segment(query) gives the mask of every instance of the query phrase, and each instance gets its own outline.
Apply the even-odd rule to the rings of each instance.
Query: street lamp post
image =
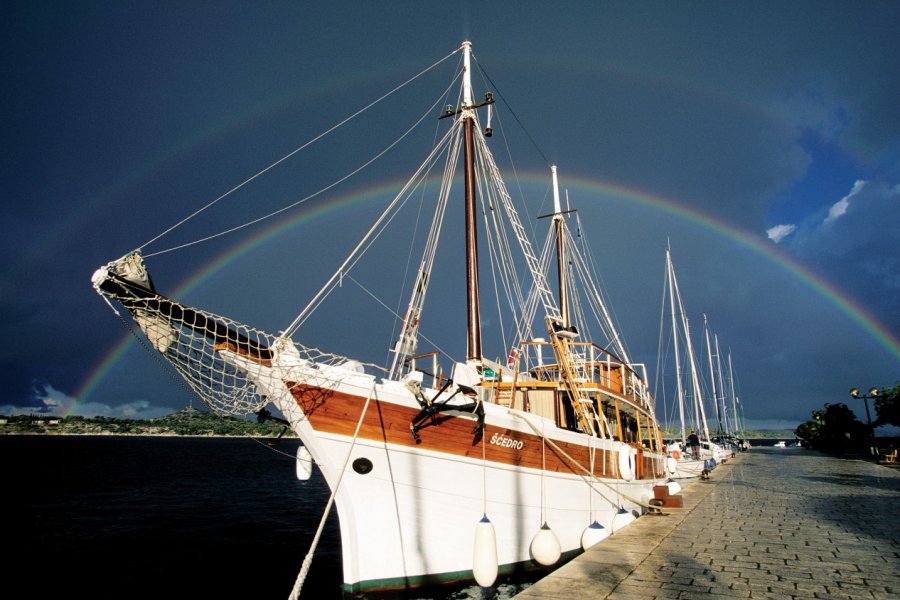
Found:
[[[868,399],[873,398],[877,398],[879,395],[879,390],[875,386],[869,389],[867,394],[861,395],[858,388],[852,388],[850,391],[850,395],[855,399],[863,399],[865,404],[868,428],[869,429],[870,441],[874,438],[874,431],[871,420],[868,402]],[[874,455],[876,452],[870,442],[870,452]]]

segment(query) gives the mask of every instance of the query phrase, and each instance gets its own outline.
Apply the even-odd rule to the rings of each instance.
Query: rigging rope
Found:
[[[514,119],[518,124],[547,165],[550,166],[550,162],[541,150],[529,132],[524,126],[518,116],[507,101],[497,86],[490,77],[486,71],[476,59],[476,63],[479,69],[494,90],[497,95],[502,99],[504,104]]]
[[[438,153],[442,145],[450,136],[454,129],[449,129],[448,133],[432,151],[416,172],[398,193],[349,255],[327,282],[288,327],[281,337],[290,337],[296,330],[324,300],[344,273],[348,266],[354,265],[364,248],[368,247],[372,238],[378,234],[390,213],[398,204],[422,173],[428,171],[427,167]]]
[[[158,240],[197,216],[240,189],[349,122],[432,70],[459,52],[457,49],[384,94],[274,162],[230,189],[180,221],[176,223],[138,247],[142,249]],[[148,257],[180,249],[218,237],[246,227],[290,209],[330,189],[365,168],[389,150],[401,140],[424,119],[424,115],[407,132],[377,155],[355,170],[322,189],[284,208],[244,224],[208,237],[151,254],[144,255]]]
[[[377,303],[393,315],[396,319],[401,319],[400,315],[381,300],[370,290],[363,285],[348,273],[344,276],[354,283]],[[444,350],[434,341],[422,334],[419,334],[423,339],[433,345],[437,351],[446,356],[453,356]],[[388,373],[390,372],[386,369],[380,369]]]
[[[299,573],[289,596],[289,600],[297,600],[312,562],[313,556],[322,533],[329,513],[349,462],[369,405],[376,388],[376,384],[373,379],[372,387],[364,405],[342,468],[327,504],[319,524],[309,551],[304,559]]]

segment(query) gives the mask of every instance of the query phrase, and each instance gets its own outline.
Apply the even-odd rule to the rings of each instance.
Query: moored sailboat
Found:
[[[732,433],[734,442],[737,448],[741,451],[745,451],[750,449],[751,445],[746,433],[746,429],[743,417],[743,404],[739,397],[735,380],[732,356],[729,350],[728,357],[728,377],[732,409],[734,428]]]
[[[715,467],[721,455],[717,456],[718,446],[711,441],[707,419],[703,390],[689,326],[689,321],[680,290],[670,249],[666,247],[664,306],[668,304],[668,314],[663,314],[663,320],[670,322],[671,341],[674,358],[674,374],[676,393],[676,405],[678,409],[679,438],[668,442],[667,470],[673,479],[687,479],[705,476]],[[659,374],[665,372],[660,363]]]
[[[709,395],[716,418],[716,433],[708,444],[716,461],[724,463],[735,454],[728,440],[730,436],[730,429],[728,413],[725,401],[724,382],[721,370],[721,364],[719,358],[718,338],[716,334],[711,339],[707,316],[704,313],[704,334],[707,350],[707,357],[709,368]]]
[[[297,435],[329,485],[340,523],[344,588],[348,593],[407,588],[471,579],[490,586],[500,573],[523,567],[552,566],[613,532],[649,508],[654,486],[665,482],[665,454],[644,369],[632,363],[611,321],[599,325],[606,338],[600,343],[583,339],[587,314],[609,317],[604,308],[588,313],[572,307],[571,296],[580,292],[597,301],[596,290],[574,283],[590,263],[578,258],[559,201],[555,170],[551,233],[540,255],[536,254],[488,146],[493,95],[475,101],[471,44],[461,46],[461,90],[457,108],[449,105],[440,116],[450,124],[422,164],[318,294],[283,332],[275,335],[158,294],[138,249],[98,269],[92,280],[97,293],[124,306],[156,349],[213,411],[233,415],[265,414],[274,405]],[[293,339],[299,329],[343,279],[350,276],[364,252],[381,235],[412,190],[422,189],[438,157],[442,157],[444,175],[432,199],[433,217],[402,316],[392,315],[400,327],[388,363],[381,366],[345,355],[318,350]],[[422,352],[426,319],[449,320],[447,312],[427,313],[425,300],[434,277],[444,275],[435,268],[436,252],[460,154],[462,158],[466,285],[457,288],[466,305],[460,329],[466,353],[456,360],[438,347]],[[513,342],[506,361],[490,359],[483,348],[479,276],[496,273],[513,321]],[[497,236],[488,246],[498,264],[483,270],[478,254],[478,219]],[[548,271],[554,255],[558,287],[552,292]],[[488,111],[488,127],[481,127],[478,110]]]

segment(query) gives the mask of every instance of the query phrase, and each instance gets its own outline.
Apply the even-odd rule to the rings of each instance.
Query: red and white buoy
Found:
[[[508,358],[508,367],[512,367],[515,365],[519,352],[518,348],[513,347],[510,351]]]

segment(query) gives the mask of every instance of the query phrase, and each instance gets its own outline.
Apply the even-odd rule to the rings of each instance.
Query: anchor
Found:
[[[441,402],[434,401],[440,397],[453,382],[450,380],[442,387],[430,403],[420,394],[416,396],[422,408],[415,418],[410,422],[410,429],[416,445],[422,442],[418,432],[426,426],[436,424],[436,417],[441,413],[452,411],[476,413],[478,422],[472,432],[473,435],[479,432],[484,426],[484,411],[482,403],[478,401],[463,405],[447,405],[460,392],[467,396],[477,396],[477,392],[473,388],[457,383],[457,388],[451,395]]]

